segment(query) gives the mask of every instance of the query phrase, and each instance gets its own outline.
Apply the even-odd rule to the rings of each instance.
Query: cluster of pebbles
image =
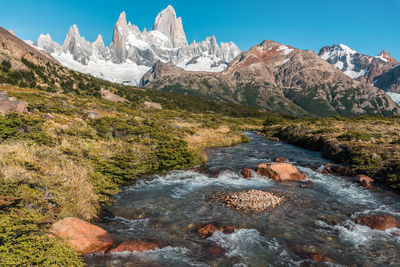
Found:
[[[284,198],[275,195],[271,193],[259,190],[250,190],[248,191],[244,191],[229,193],[222,193],[214,195],[215,198],[219,200],[225,205],[233,209],[238,210],[245,212],[261,212],[272,209],[279,205],[283,200]]]

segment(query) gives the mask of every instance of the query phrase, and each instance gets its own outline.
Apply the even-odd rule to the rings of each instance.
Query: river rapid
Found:
[[[88,266],[282,266],[400,266],[400,230],[394,229],[379,231],[355,224],[351,218],[365,214],[388,214],[400,219],[400,196],[390,191],[380,188],[372,190],[365,189],[350,179],[321,174],[312,170],[330,161],[321,157],[319,153],[309,151],[280,142],[265,141],[264,137],[248,132],[251,142],[227,148],[209,149],[207,167],[213,172],[219,172],[217,179],[191,171],[175,171],[145,179],[125,188],[115,197],[116,203],[108,208],[111,216],[103,218],[98,225],[105,229],[121,241],[136,239],[163,241],[168,246],[151,251],[90,256],[84,259]],[[243,213],[229,208],[210,198],[214,193],[241,191],[250,189],[256,189],[284,195],[286,200],[279,206],[269,211],[258,213]],[[302,172],[305,172],[313,182],[308,188],[301,188],[297,182],[281,183],[253,174],[252,179],[244,179],[238,174],[243,167],[255,168],[258,164],[268,162],[283,155]],[[200,239],[195,230],[197,224],[215,222],[236,226],[238,230],[230,234],[218,232],[206,239]],[[224,248],[225,252],[222,256],[215,258],[205,257],[203,252],[213,242]],[[308,255],[314,253],[324,255],[323,262],[315,262]]]

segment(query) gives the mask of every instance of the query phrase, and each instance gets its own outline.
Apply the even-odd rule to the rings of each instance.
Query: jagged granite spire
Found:
[[[158,30],[169,38],[174,48],[177,48],[181,47],[189,45],[188,44],[185,33],[183,27],[181,17],[177,18],[176,13],[173,7],[170,5],[158,14],[156,18],[154,23],[153,30]]]

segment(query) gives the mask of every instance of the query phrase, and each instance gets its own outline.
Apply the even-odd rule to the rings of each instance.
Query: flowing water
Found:
[[[99,225],[121,240],[144,239],[154,239],[164,241],[168,246],[152,251],[91,256],[85,259],[89,266],[298,266],[400,266],[400,241],[400,230],[375,231],[365,226],[355,225],[351,219],[361,214],[388,214],[400,219],[400,196],[384,189],[367,190],[345,178],[324,175],[312,170],[311,166],[319,166],[328,162],[317,153],[279,142],[265,141],[263,137],[249,132],[251,142],[233,147],[211,149],[208,153],[208,168],[221,171],[217,179],[189,171],[175,171],[162,175],[158,175],[125,188],[116,197],[116,203],[107,209],[116,217],[106,217]],[[245,214],[226,207],[209,198],[213,193],[240,191],[249,189],[256,189],[283,194],[286,198],[282,205],[266,212]],[[308,188],[300,188],[298,183],[280,183],[255,175],[250,179],[245,179],[238,175],[239,170],[244,167],[254,168],[259,164],[285,155],[300,171],[307,173],[313,184]],[[195,232],[195,225],[208,222],[217,222],[234,226],[240,229],[230,235],[218,232],[207,239],[200,239]],[[226,249],[224,255],[214,259],[205,258],[202,251],[213,242]],[[324,262],[315,262],[309,258],[310,253],[318,253],[324,255]]]

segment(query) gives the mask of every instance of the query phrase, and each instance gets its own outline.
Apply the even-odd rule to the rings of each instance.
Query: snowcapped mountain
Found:
[[[366,70],[372,60],[372,56],[363,55],[343,44],[337,44],[339,45],[327,46],[322,48],[319,53],[319,56],[326,61],[332,64],[337,68],[343,71],[347,75],[352,78],[356,79],[362,76],[366,73]]]
[[[376,56],[374,57],[362,54],[354,50],[343,44],[337,44],[339,45],[327,46],[322,48],[319,53],[319,56],[326,61],[330,63],[350,77],[365,83],[371,84],[386,91],[396,91],[399,86],[398,83],[397,78],[393,78],[394,68],[398,63],[389,53],[383,50]],[[399,103],[399,97],[395,94],[388,94],[395,102]]]
[[[332,64],[337,68],[341,70],[350,77],[370,84],[374,82],[375,78],[399,63],[384,50],[375,57],[362,54],[354,50],[343,44],[339,44],[337,45],[323,47],[319,52],[319,56],[326,61]]]
[[[227,66],[241,51],[233,42],[218,44],[214,35],[201,42],[194,42],[188,45],[181,18],[177,18],[175,10],[171,5],[157,15],[152,31],[140,30],[137,26],[127,22],[126,13],[122,12],[114,28],[112,41],[110,46],[105,46],[102,36],[98,36],[97,40],[91,43],[81,36],[76,25],[71,26],[62,46],[52,40],[49,34],[41,34],[38,39],[33,45],[38,48],[47,52],[61,62],[66,67],[112,81],[126,84],[137,85],[141,78],[155,62],[172,62],[176,65],[190,71],[198,71],[219,72],[224,70]]]

